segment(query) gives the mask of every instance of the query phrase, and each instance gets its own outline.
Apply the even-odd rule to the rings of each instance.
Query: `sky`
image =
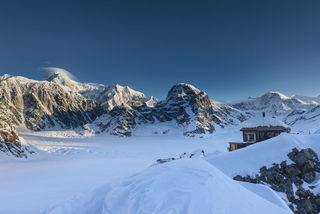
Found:
[[[181,82],[193,84],[198,88],[207,92],[212,99],[226,101],[258,96],[270,91],[279,91],[287,95],[298,94],[313,96],[320,95],[320,1],[316,0],[305,1],[287,0],[247,0],[195,1],[163,0],[127,1],[123,0],[109,1],[51,1],[13,1],[1,0],[0,5],[0,74],[20,75],[34,79],[44,79],[43,67],[56,67],[65,69],[73,74],[80,82],[94,82],[108,85],[113,84],[127,85],[134,89],[163,99],[173,85]]]

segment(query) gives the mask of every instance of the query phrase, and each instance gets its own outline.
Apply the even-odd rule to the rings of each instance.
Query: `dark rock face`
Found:
[[[91,122],[103,113],[102,109],[92,100],[85,98],[79,94],[68,90],[67,88],[54,82],[42,81],[31,81],[31,80],[24,82],[23,80],[13,77],[9,77],[1,81],[0,82],[0,89],[1,105],[13,114],[15,124],[20,124],[24,122],[27,128],[37,131],[46,128],[50,128],[57,125],[63,128],[75,128]]]
[[[315,187],[309,184],[314,182],[316,178],[316,173],[320,173],[320,163],[317,154],[311,149],[303,149],[300,151],[295,148],[287,156],[295,163],[288,165],[285,160],[279,164],[273,164],[273,166],[269,168],[264,167],[260,168],[260,173],[253,178],[249,176],[243,177],[239,175],[235,176],[233,180],[255,183],[259,183],[269,185],[273,190],[285,193],[290,207],[295,213],[304,214],[314,214],[320,212],[320,193],[315,195],[311,190]],[[308,189],[304,188],[308,185]],[[295,185],[296,190],[293,189]]]
[[[215,130],[212,123],[213,117],[213,109],[208,95],[204,92],[197,89],[190,85],[186,84],[180,84],[172,87],[168,93],[168,95],[165,101],[161,102],[156,106],[158,114],[156,114],[156,118],[161,121],[176,120],[177,124],[178,124],[184,127],[183,134],[187,136],[193,136],[196,134],[200,134],[211,133]]]
[[[29,147],[22,145],[14,126],[11,125],[10,119],[7,118],[2,115],[4,114],[0,114],[0,151],[8,155],[12,155],[16,157],[23,158],[27,158],[27,154],[32,154],[33,152]],[[4,113],[1,110],[0,113]]]
[[[169,162],[176,160],[191,158],[200,157],[205,157],[206,155],[205,151],[203,150],[197,150],[191,153],[187,153],[185,152],[178,157],[167,158],[157,159],[157,163],[161,164]]]
[[[23,95],[25,113],[26,125],[28,128],[39,131],[44,128],[49,128],[54,126],[57,124],[66,129],[79,127],[91,122],[99,116],[103,111],[98,107],[94,101],[86,99],[80,95],[75,93],[71,93],[65,90],[60,86],[53,83],[37,83],[28,89]]]
[[[16,125],[24,124],[28,128],[37,131],[47,128],[51,128],[57,126],[66,129],[80,127],[95,120],[104,111],[93,100],[87,99],[78,93],[65,86],[55,82],[30,80],[22,77],[14,77],[5,75],[0,78],[0,104],[1,130],[1,142],[0,151],[10,153],[17,157],[25,157],[29,152],[29,147],[22,146],[15,129]]]

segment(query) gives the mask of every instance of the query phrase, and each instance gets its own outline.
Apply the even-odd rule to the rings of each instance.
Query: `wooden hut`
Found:
[[[279,135],[280,133],[284,132],[288,133],[290,132],[290,128],[289,128],[284,125],[272,125],[268,124],[268,125],[257,126],[251,127],[244,127],[239,130],[242,131],[243,138],[243,142],[231,142],[230,141],[228,151],[233,151],[261,141],[266,140]],[[265,115],[266,114],[263,114],[263,119]],[[274,121],[273,119],[273,124],[275,124]]]

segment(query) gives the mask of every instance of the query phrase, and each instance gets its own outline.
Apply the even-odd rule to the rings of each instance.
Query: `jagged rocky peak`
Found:
[[[273,91],[271,91],[259,97],[255,98],[250,98],[243,100],[238,101],[231,103],[230,104],[234,107],[240,110],[249,110],[260,111],[264,110],[265,111],[270,112],[274,115],[278,115],[289,110],[295,109],[295,108],[305,104],[305,103],[295,98],[289,97],[284,95],[279,92]]]
[[[57,69],[57,71],[51,72],[46,79],[47,82],[53,83],[61,86],[65,86],[68,90],[73,92],[76,93],[80,92],[82,90],[86,90],[89,86],[86,85],[88,84],[83,84],[79,82],[77,82],[73,76],[63,69]]]
[[[198,95],[201,91],[192,85],[183,83],[179,83],[181,84],[174,85],[169,91],[166,100],[172,100],[178,99],[185,100],[189,100],[193,98]]]
[[[143,125],[146,123],[165,122],[170,121],[176,121],[178,127],[182,128],[183,135],[192,136],[199,134],[213,133],[214,127],[212,121],[214,117],[211,102],[208,95],[191,85],[185,84],[179,84],[172,87],[168,94],[167,99],[158,102],[154,97],[148,98],[143,94],[128,88],[117,86],[112,88],[114,90],[109,90],[110,94],[106,94],[103,98],[109,97],[106,104],[101,103],[109,107],[109,111],[104,117],[99,119],[95,123],[101,131],[106,131],[112,134],[119,135],[130,136],[134,128],[138,125]]]
[[[72,91],[71,87],[66,87],[58,82],[39,81],[33,80],[17,76],[19,77],[4,78],[0,83],[0,90],[1,104],[6,110],[8,115],[10,113],[14,119],[15,124],[18,125],[24,123],[28,129],[39,130],[56,126],[66,128],[74,128],[85,124],[92,121],[101,114],[99,107],[93,100],[87,99],[78,93]],[[53,74],[52,80],[61,78],[65,79],[66,78],[59,75],[61,74]]]
[[[97,99],[97,102],[103,107],[109,110],[111,110],[115,107],[122,106],[126,106],[128,107],[132,105],[141,105],[148,101],[152,104],[152,99],[150,102],[150,98],[146,98],[148,97],[143,93],[138,91],[136,91],[127,86],[121,86],[117,84],[105,88],[104,90]]]
[[[263,98],[272,99],[276,99],[283,100],[288,99],[290,98],[285,95],[277,91],[270,91],[268,92],[261,97]]]
[[[46,80],[49,82],[53,82],[64,85],[71,80],[68,76],[60,72],[56,72],[52,73],[52,74],[48,76]]]
[[[156,97],[152,96],[145,102],[148,107],[154,107],[159,101]]]
[[[141,92],[137,91],[134,90],[127,86],[122,86],[117,84],[109,87],[109,93],[114,93],[114,95],[119,96],[123,96],[124,99],[130,100],[135,100],[140,101],[142,98],[143,100],[147,98],[145,94]]]
[[[8,74],[3,74],[5,75],[0,76],[0,81],[8,79],[8,78],[12,77],[12,76]]]
[[[74,76],[66,70],[61,68],[53,67],[45,67],[41,69],[47,73],[47,81],[61,80],[72,80],[76,79],[75,76]]]
[[[191,107],[191,109],[195,114],[198,110],[198,107],[200,107],[207,110],[212,109],[212,106],[211,101],[208,95],[203,91],[201,91],[192,85],[183,83],[182,83],[175,85],[169,90],[168,95],[165,101],[163,102],[167,105],[171,105],[176,106],[178,105],[182,107],[182,106],[187,105],[184,107]]]
[[[177,124],[183,127],[183,134],[187,136],[194,136],[198,134],[212,133],[215,129],[212,123],[213,117],[213,110],[209,96],[204,92],[189,84],[181,83],[174,86],[169,90],[168,95],[165,101],[159,102],[156,106],[159,110],[159,112],[163,112],[163,114],[158,115],[158,120],[166,120],[175,119],[177,122]]]

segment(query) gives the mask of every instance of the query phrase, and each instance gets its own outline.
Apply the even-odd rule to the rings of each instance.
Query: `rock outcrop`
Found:
[[[10,156],[12,155],[19,158],[27,158],[28,155],[34,153],[28,146],[22,144],[21,140],[18,135],[12,121],[11,122],[10,118],[6,117],[3,111],[3,109],[0,109],[0,151]]]
[[[320,173],[320,163],[317,154],[311,149],[303,149],[299,151],[295,148],[288,155],[289,159],[294,162],[288,165],[286,161],[284,161],[279,164],[275,163],[272,167],[268,168],[264,166],[260,169],[260,173],[253,177],[248,176],[244,177],[239,175],[235,176],[234,180],[242,181],[246,182],[266,184],[276,191],[285,193],[287,202],[292,211],[298,214],[315,214],[320,212],[320,192],[313,192],[316,187],[314,184],[317,173]]]
[[[158,109],[157,110],[158,114],[155,114],[155,117],[160,121],[175,120],[177,124],[183,127],[183,134],[187,136],[194,136],[198,134],[212,133],[215,129],[212,123],[214,117],[213,110],[209,96],[204,92],[190,85],[186,84],[179,84],[172,87],[168,93],[166,100],[159,103],[154,107]]]

